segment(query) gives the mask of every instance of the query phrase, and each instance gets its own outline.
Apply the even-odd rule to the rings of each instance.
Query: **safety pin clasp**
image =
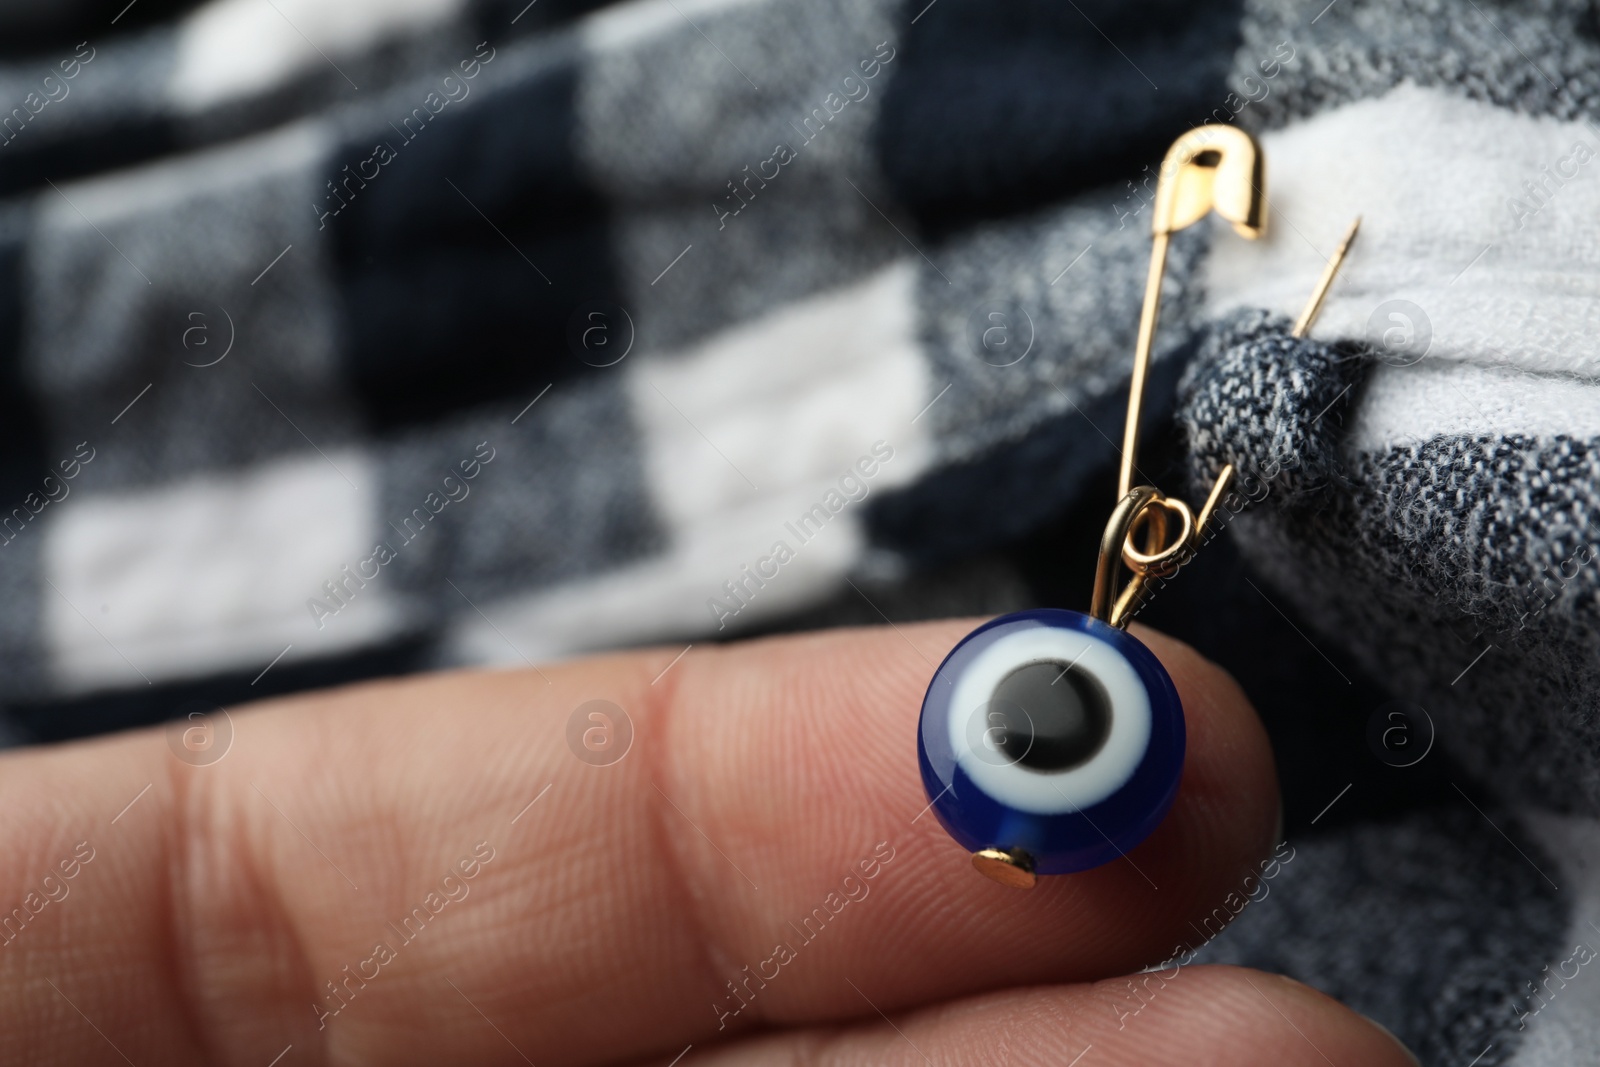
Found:
[[[1253,240],[1263,235],[1266,227],[1265,170],[1261,147],[1249,133],[1237,127],[1212,124],[1195,128],[1172,143],[1164,159],[1153,204],[1152,232],[1171,234],[1198,222],[1213,210],[1230,223],[1241,236]]]

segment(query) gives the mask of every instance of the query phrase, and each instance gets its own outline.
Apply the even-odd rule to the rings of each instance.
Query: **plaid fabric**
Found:
[[[76,77],[19,66],[10,84],[71,86],[4,145],[18,186],[0,245],[14,414],[4,572],[14,609],[0,628],[5,693],[14,706],[272,671],[299,686],[298,670],[401,650],[411,665],[550,657],[624,642],[720,635],[823,599],[870,555],[920,560],[1025,531],[1069,500],[1109,452],[1095,422],[1113,417],[1146,244],[1101,184],[1115,163],[1093,139],[1114,128],[1122,159],[1159,150],[1182,102],[1151,106],[1142,77],[1085,40],[1080,17],[1026,11],[971,38],[975,12],[928,13],[916,43],[897,5],[747,3],[689,9],[633,4],[528,30],[530,9],[429,4],[322,12],[217,4],[135,33],[74,46]],[[1008,515],[928,525],[951,501],[929,476],[983,457],[1042,428],[1071,459],[1047,492],[1018,481]],[[929,93],[973,85],[1019,34],[1036,40],[1015,79],[1034,107],[1055,112],[1100,76],[1136,103],[1133,124],[1064,115],[1046,150],[988,89],[956,116],[925,111]],[[1219,88],[1231,19],[1189,13],[1183,40],[1149,36],[1187,82]],[[796,550],[780,581],[739,599],[732,585],[819,502],[829,528]],[[968,153],[945,153],[932,182],[926,150],[952,133],[1029,155],[975,169]],[[27,505],[46,471],[92,453],[49,511]],[[875,449],[886,457],[860,491],[836,488]],[[139,125],[167,131],[113,150],[106,142]],[[1061,48],[1088,61],[1068,73],[1052,69]],[[1174,262],[1176,295],[1200,241]],[[468,484],[456,467],[477,455],[483,471]]]
[[[1244,124],[1266,144],[1272,229],[1256,244],[1208,223],[1178,236],[1168,271],[1142,470],[1169,490],[1230,460],[1263,478],[1250,506],[1142,614],[1232,669],[1261,709],[1278,752],[1294,861],[1205,954],[1289,972],[1344,997],[1438,1063],[1577,1064],[1600,1046],[1600,986],[1553,980],[1596,913],[1595,568],[1593,283],[1600,33],[1589,4],[1385,0],[1025,4],[640,0],[618,5],[441,0],[108,5],[86,1],[0,14],[0,288],[0,590],[0,702],[14,740],[74,737],[293,689],[449,664],[523,662],[646,641],[696,642],[788,628],[1083,602],[1110,487],[1146,263],[1154,165],[1175,135],[1203,121]],[[1357,212],[1366,226],[1311,340],[1286,336],[1334,241]],[[1422,760],[1399,767],[1384,739],[1396,699],[1438,733]]]

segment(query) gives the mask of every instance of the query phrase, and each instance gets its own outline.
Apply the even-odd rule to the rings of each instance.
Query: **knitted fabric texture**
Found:
[[[1252,504],[1264,492],[1288,494],[1294,507],[1315,506],[1315,496],[1345,479],[1338,457],[1340,407],[1361,380],[1364,368],[1360,357],[1327,344],[1291,338],[1288,321],[1261,310],[1241,310],[1214,326],[1179,385],[1180,417],[1191,459],[1191,479],[1198,494],[1207,491],[1224,464],[1232,464],[1239,473],[1241,490]],[[1260,489],[1251,483],[1264,477],[1269,484]]]

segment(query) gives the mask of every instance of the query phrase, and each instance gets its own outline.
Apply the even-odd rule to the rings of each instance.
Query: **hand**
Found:
[[[662,675],[676,650],[641,651],[530,671],[443,674],[294,697],[231,713],[232,747],[209,766],[181,761],[161,729],[0,756],[0,909],[16,909],[0,942],[0,1062],[92,1064],[581,1064],[639,1060],[715,1063],[925,1063],[1381,1065],[1415,1062],[1385,1033],[1332,1000],[1282,977],[1194,964],[1132,989],[1122,974],[1170,959],[1273,848],[1279,804],[1270,750],[1260,725],[1235,683],[1182,644],[1141,632],[1174,677],[1187,713],[1190,749],[1177,805],[1157,832],[1125,860],[1018,892],[984,880],[926,810],[914,750],[920,698],[936,663],[972,624],[949,623],[837,632],[691,651]],[[610,766],[582,762],[568,746],[568,720],[580,703],[611,700],[632,719],[632,749]]]

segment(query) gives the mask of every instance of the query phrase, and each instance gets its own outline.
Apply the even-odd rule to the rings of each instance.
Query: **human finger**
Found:
[[[22,936],[0,954],[0,987],[11,1015],[106,1052],[99,1033],[133,1035],[147,1053],[249,1062],[293,1044],[336,1061],[431,1062],[467,1051],[486,1060],[525,1047],[540,1063],[606,1060],[774,1023],[812,1023],[858,1010],[838,976],[871,982],[886,1010],[1009,985],[1095,978],[1161,959],[1204,936],[1273,841],[1277,801],[1270,754],[1255,716],[1228,677],[1176,642],[1145,635],[1174,678],[1188,712],[1189,752],[1178,800],[1164,825],[1125,860],[1020,894],[981,879],[926,812],[913,749],[919,704],[933,666],[970,624],[948,623],[777,639],[686,655],[635,652],[533,671],[442,675],[297,697],[233,715],[228,757],[202,766],[177,757],[158,731],[5,758],[0,783],[23,857],[11,895],[77,841],[104,842],[74,902],[50,914],[56,933]],[[598,699],[632,728],[632,745],[617,763],[589,757],[568,726]],[[6,1030],[20,1042],[41,1037],[26,1025]]]

